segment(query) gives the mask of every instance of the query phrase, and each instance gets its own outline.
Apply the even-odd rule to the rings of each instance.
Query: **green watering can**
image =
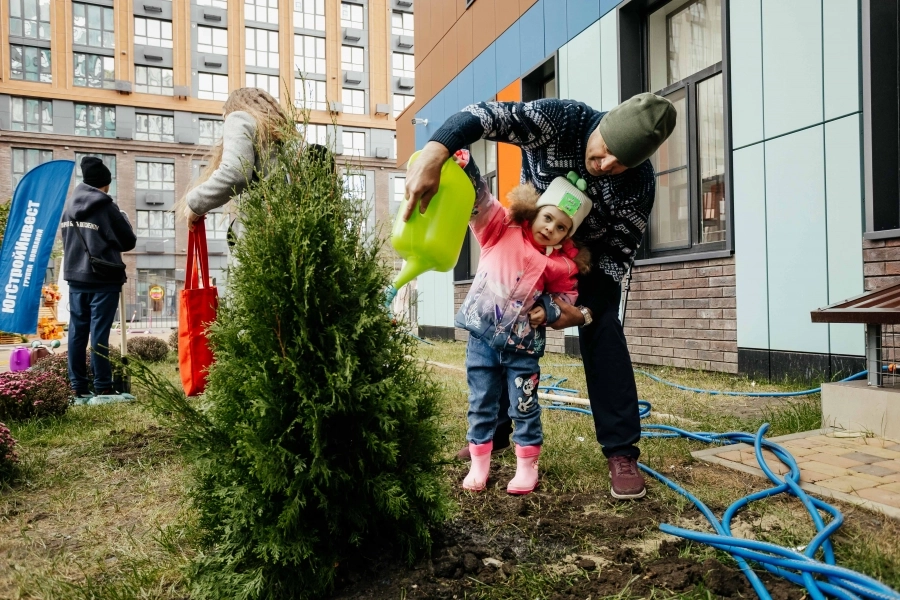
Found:
[[[404,223],[401,210],[397,213],[392,231],[391,242],[395,250],[406,262],[402,269],[386,292],[386,304],[390,305],[399,289],[421,274],[431,270],[446,272],[453,268],[458,260],[475,200],[475,192],[471,181],[461,167],[451,158],[444,163],[441,170],[439,189],[431,200],[425,213],[415,210],[409,220]],[[416,152],[409,159],[408,168],[414,163],[420,153]]]

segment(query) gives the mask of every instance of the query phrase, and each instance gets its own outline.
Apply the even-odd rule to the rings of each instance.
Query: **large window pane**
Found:
[[[297,108],[314,110],[326,110],[326,82],[322,81],[295,79],[295,105]]]
[[[135,128],[134,139],[146,141],[167,142],[174,142],[174,116],[147,114],[137,113],[135,117]]]
[[[295,55],[295,69],[306,74],[318,74],[322,75],[326,74],[325,38],[302,35],[295,35],[294,53]]]
[[[10,44],[10,51],[11,79],[52,83],[51,66],[51,54],[50,49]]]
[[[53,158],[51,150],[46,150],[26,148],[13,148],[11,165],[12,169],[12,189],[14,190],[23,176],[30,170],[39,165],[52,160]]]
[[[105,137],[114,138],[116,133],[115,118],[115,107],[98,105],[80,104],[75,104],[75,131],[76,135],[82,135],[98,137]]]
[[[224,121],[209,119],[199,119],[200,132],[199,141],[200,144],[213,145],[222,137],[224,128]]]
[[[361,5],[346,3],[341,3],[341,27],[345,27],[363,29],[364,25],[363,7]]]
[[[224,55],[228,55],[227,33],[227,29],[198,26],[198,43],[197,48],[198,52]]]
[[[229,89],[228,76],[201,72],[198,76],[198,98],[203,99],[224,101],[228,99]]]
[[[11,102],[11,129],[19,131],[31,131],[53,133],[52,101],[28,98],[12,97]]]
[[[657,174],[679,168],[686,167],[688,152],[686,98],[686,90],[682,88],[667,96],[676,109],[678,116],[675,128],[669,138],[662,144],[657,152],[652,158],[653,165]]]
[[[135,16],[134,20],[135,30],[134,44],[153,46],[167,48],[173,48],[173,37],[172,22]],[[200,26],[200,30],[205,29]]]
[[[656,200],[651,214],[650,231],[650,237],[651,247],[658,250],[663,249],[683,247],[689,245],[689,206],[688,169],[684,168],[670,173],[658,176],[656,187]]]
[[[699,83],[697,87],[697,108],[701,210],[700,243],[724,241],[726,232],[725,172],[724,123],[723,75],[719,74]]]
[[[11,0],[9,4],[9,35],[41,40],[50,40],[50,0]]]
[[[161,95],[166,95],[170,96],[174,94],[174,87],[173,70],[166,68],[137,65],[135,68],[135,91],[140,92]]]
[[[110,49],[114,49],[114,13],[112,8],[89,4],[73,3],[73,44]]]
[[[414,17],[412,13],[405,13],[394,11],[392,14],[392,34],[397,35],[401,35],[414,36]]]
[[[294,27],[297,28],[321,31],[325,31],[325,13],[324,0],[294,0]]]
[[[100,55],[80,53],[74,53],[74,85],[84,87],[114,89],[115,85],[115,76],[114,57]]]
[[[721,0],[692,0],[685,2],[675,0],[648,17],[648,27],[650,51],[650,81],[652,90],[659,90],[684,79],[722,60]]]

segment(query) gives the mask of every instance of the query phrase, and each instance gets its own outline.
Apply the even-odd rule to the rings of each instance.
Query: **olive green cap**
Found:
[[[629,168],[634,168],[654,154],[676,127],[677,112],[671,101],[652,93],[641,93],[623,102],[605,114],[597,127],[608,149],[622,164]]]

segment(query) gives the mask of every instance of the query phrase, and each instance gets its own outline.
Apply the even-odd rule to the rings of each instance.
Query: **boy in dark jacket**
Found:
[[[126,282],[125,267],[120,254],[131,250],[136,246],[136,237],[125,212],[120,210],[107,193],[111,182],[111,173],[99,158],[89,156],[82,159],[81,166],[83,182],[77,185],[65,206],[61,222],[64,251],[64,277],[69,285],[69,307],[70,315],[68,349],[68,374],[76,398],[85,398],[91,396],[86,370],[86,351],[89,336],[93,352],[91,357],[96,395],[117,394],[113,388],[111,367],[107,357],[111,325],[115,315],[122,286]]]

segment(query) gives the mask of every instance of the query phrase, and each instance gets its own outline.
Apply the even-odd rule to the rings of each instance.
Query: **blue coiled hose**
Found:
[[[750,566],[748,560],[757,563],[770,572],[806,588],[811,598],[821,600],[831,597],[849,600],[868,598],[879,600],[900,600],[900,594],[873,578],[836,565],[830,537],[843,523],[843,516],[838,509],[809,495],[799,486],[800,470],[792,455],[781,446],[763,438],[769,427],[767,422],[754,434],[743,432],[691,432],[674,426],[653,424],[642,425],[642,438],[685,438],[711,444],[727,445],[741,443],[752,444],[760,467],[775,486],[738,499],[726,509],[721,520],[698,498],[660,473],[639,462],[639,468],[692,502],[710,523],[716,533],[705,533],[664,524],[659,527],[665,533],[714,547],[731,555],[761,599],[770,600],[771,596],[764,584]],[[781,493],[788,493],[798,498],[809,513],[817,532],[802,553],[770,543],[736,538],[731,535],[731,522],[738,511],[751,503]],[[819,392],[821,388],[799,392],[777,393],[749,393],[702,390],[671,383],[646,372],[636,371],[656,381],[686,391],[697,393],[759,397],[787,397],[807,395]],[[763,448],[769,450],[790,470],[782,479],[772,471],[762,453]],[[543,408],[592,415],[591,410],[554,403]],[[639,413],[641,420],[649,417],[652,407],[648,401],[639,400]],[[570,391],[559,387],[565,380],[546,375],[555,382],[543,388],[549,391]],[[864,370],[841,381],[850,381],[868,375]],[[828,525],[822,520],[820,510],[832,516]],[[823,554],[823,562],[814,557],[820,549]]]

